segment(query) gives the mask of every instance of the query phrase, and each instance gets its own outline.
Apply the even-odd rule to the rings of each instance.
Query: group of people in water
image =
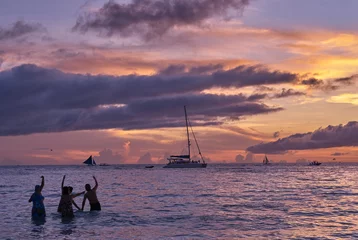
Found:
[[[98,200],[96,192],[98,187],[98,183],[94,175],[93,178],[95,181],[95,185],[92,189],[89,183],[85,185],[85,191],[76,194],[72,194],[73,188],[70,186],[64,186],[65,176],[64,174],[61,186],[61,199],[58,206],[57,212],[61,213],[61,217],[70,218],[74,217],[73,206],[75,206],[78,210],[83,211],[87,198],[90,205],[90,211],[101,211],[101,206]],[[32,212],[32,218],[42,218],[46,216],[44,201],[44,197],[42,195],[42,190],[45,183],[44,176],[41,176],[42,180],[40,185],[35,185],[35,191],[28,201],[33,203]],[[84,194],[84,196],[81,209],[74,201],[74,198]]]

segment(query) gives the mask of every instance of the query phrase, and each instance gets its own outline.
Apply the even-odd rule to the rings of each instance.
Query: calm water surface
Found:
[[[205,169],[163,169],[160,165],[148,170],[140,165],[123,165],[104,167],[70,166],[32,166],[0,167],[0,193],[2,201],[0,211],[2,222],[0,226],[0,239],[358,239],[358,184],[357,179],[358,165],[322,165],[318,167],[291,165],[264,166],[258,165],[212,165]],[[92,175],[96,176],[99,182],[98,197],[102,206],[102,212],[90,213],[86,202],[86,212],[76,212],[73,221],[63,221],[56,211],[60,196],[60,187],[63,174],[67,176],[65,185],[72,185],[75,192],[83,191],[86,183],[94,184]],[[27,202],[36,184],[40,184],[40,175],[45,175],[45,186],[43,192],[47,212],[46,223],[31,221],[31,203]],[[81,196],[75,199],[79,206],[83,200]]]

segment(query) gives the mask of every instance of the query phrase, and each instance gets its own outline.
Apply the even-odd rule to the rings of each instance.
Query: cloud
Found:
[[[205,20],[215,17],[227,17],[230,10],[242,11],[244,7],[249,4],[249,0],[135,0],[126,4],[121,4],[111,1],[104,4],[102,8],[95,12],[87,12],[78,18],[73,30],[85,33],[89,31],[94,31],[106,36],[118,35],[124,37],[139,35],[145,39],[151,39],[162,35],[171,29],[175,27],[200,25]]]
[[[293,96],[301,96],[306,95],[306,93],[298,91],[292,90],[294,89],[288,89],[282,88],[282,92],[280,93],[275,94],[274,97],[275,98],[283,98]]]
[[[124,160],[122,155],[121,155],[117,153],[114,154],[112,150],[110,149],[103,149],[103,150],[99,152],[99,156],[94,156],[97,162],[97,164],[102,163],[107,163],[118,164],[122,161]]]
[[[355,80],[357,80],[358,78],[358,74],[357,74],[347,77],[335,79],[334,82],[337,83],[347,85],[353,85]]]
[[[345,103],[349,104],[358,105],[358,94],[354,93],[345,93],[336,96],[332,96],[326,101],[333,103]]]
[[[243,161],[245,157],[242,155],[240,154],[235,157],[235,161],[239,163],[243,162]]]
[[[255,161],[255,155],[253,153],[249,152],[245,157],[244,161],[247,162],[251,162]]]
[[[339,156],[348,155],[349,153],[335,152],[336,153],[332,153],[331,156]]]
[[[353,121],[346,124],[347,125],[342,125],[332,126],[330,125],[325,128],[320,128],[312,132],[305,133],[301,134],[298,133],[285,138],[280,139],[276,141],[267,143],[263,143],[256,145],[248,147],[247,150],[253,153],[266,153],[268,154],[281,153],[285,152],[289,150],[298,150],[313,149],[328,148],[348,146],[358,146],[358,122]]]
[[[276,138],[278,138],[280,136],[280,132],[278,131],[277,131],[273,133],[273,137]]]
[[[297,159],[296,162],[298,164],[306,164],[310,161],[304,158],[299,158],[301,159]]]
[[[326,91],[331,91],[336,90],[340,87],[331,83],[333,82],[327,81],[325,83],[325,81],[318,79],[314,78],[310,78],[302,81],[301,80],[301,84],[309,87],[313,89],[318,89]]]
[[[152,162],[152,157],[150,153],[149,152],[145,154],[138,159],[137,164],[154,164],[153,160]]]
[[[16,21],[11,27],[7,28],[0,28],[0,41],[9,40],[28,35],[29,34],[37,32],[45,32],[46,30],[41,24],[37,23],[26,23],[22,21]]]
[[[254,154],[253,154],[249,152],[250,153],[247,153],[245,157],[243,155],[239,154],[235,157],[235,161],[238,163],[252,163],[255,159]]]
[[[169,152],[165,152],[163,156],[158,159],[157,163],[160,164],[167,164],[168,162],[167,158],[169,158],[171,154]]]
[[[0,116],[0,135],[17,135],[44,132],[55,132],[81,130],[116,128],[129,129],[138,129],[183,126],[183,105],[188,105],[192,124],[197,126],[220,125],[229,119],[239,119],[243,116],[247,116],[282,111],[281,107],[272,107],[256,101],[263,99],[265,95],[256,95],[246,96],[242,94],[232,95],[220,95],[199,93],[200,91],[215,86],[230,86],[236,84],[245,78],[227,80],[207,74],[171,76],[153,75],[149,76],[131,75],[116,77],[117,76],[100,75],[96,76],[64,73],[58,70],[41,68],[33,65],[23,65],[7,71],[0,72],[0,110],[7,113]],[[248,74],[246,69],[243,77],[249,77],[256,74],[263,75],[260,71]]]

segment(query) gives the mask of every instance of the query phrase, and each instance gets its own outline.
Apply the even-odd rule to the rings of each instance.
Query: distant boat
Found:
[[[145,166],[145,168],[154,168],[154,166]]]
[[[317,166],[321,165],[321,163],[316,161],[313,161],[309,163],[309,166]]]
[[[263,164],[265,165],[268,165],[270,163],[266,155],[265,156],[263,160]]]
[[[99,166],[109,166],[111,165],[106,163],[103,163],[99,164]]]
[[[184,106],[185,119],[186,123],[187,140],[188,154],[189,155],[172,155],[168,158],[166,159],[170,162],[168,164],[163,167],[166,168],[206,168],[207,164],[203,158],[197,141],[194,132],[190,123],[187,116],[186,106]],[[200,160],[192,160],[190,154],[190,144],[191,146],[189,135],[189,123],[191,128],[193,136],[201,158],[201,162]]]
[[[87,160],[83,162],[83,164],[87,164],[89,166],[95,166],[96,164],[95,160],[93,159],[92,154]]]

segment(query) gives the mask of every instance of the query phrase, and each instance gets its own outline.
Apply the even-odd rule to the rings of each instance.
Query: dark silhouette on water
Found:
[[[309,163],[309,166],[317,166],[321,165],[321,163],[316,161],[313,161]]]
[[[60,202],[57,211],[61,213],[62,217],[74,217],[72,204],[79,210],[81,210],[78,206],[74,201],[73,199],[76,197],[85,193],[84,191],[80,193],[76,194],[72,194],[73,188],[70,186],[64,186],[64,183],[66,175],[64,175],[61,186],[61,189],[62,193]]]
[[[186,125],[187,141],[188,154],[186,155],[172,155],[166,159],[170,162],[163,167],[166,168],[206,168],[207,164],[204,159],[203,157],[200,149],[194,132],[190,122],[187,115],[186,106],[184,106],[185,121]],[[191,150],[190,148],[191,144],[189,134],[189,126],[190,126],[192,134],[194,138],[199,154],[201,158],[202,162],[199,161],[201,160],[195,161],[191,159]]]
[[[41,176],[42,179],[41,184],[42,185],[36,185],[35,187],[35,191],[30,198],[28,201],[33,203],[32,212],[32,217],[35,218],[43,218],[47,215],[46,214],[44,203],[44,198],[42,195],[42,190],[44,186],[44,176]]]
[[[96,164],[95,160],[93,159],[92,154],[87,160],[83,162],[83,164],[87,164],[89,166],[95,166]]]
[[[82,212],[83,210],[85,205],[86,199],[88,199],[90,204],[90,211],[99,211],[101,210],[101,206],[98,200],[96,192],[98,185],[98,183],[95,177],[94,175],[93,178],[95,181],[95,186],[92,190],[90,184],[86,184],[85,187],[85,188],[87,192],[85,193],[82,205]]]

